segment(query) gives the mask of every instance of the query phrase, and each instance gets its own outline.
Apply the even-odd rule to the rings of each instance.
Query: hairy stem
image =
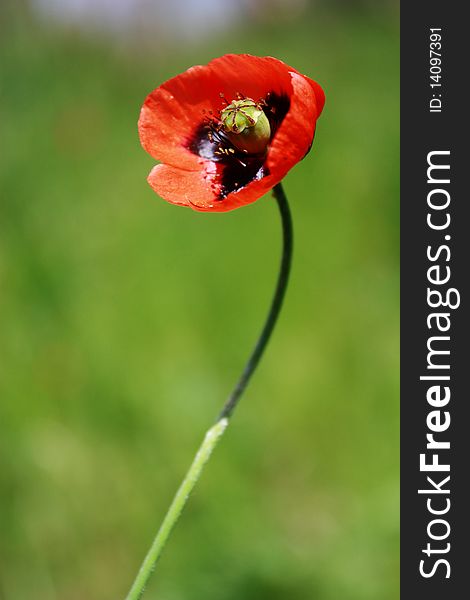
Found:
[[[280,182],[273,188],[273,194],[277,202],[281,217],[283,237],[283,249],[280,268],[276,286],[269,312],[262,330],[253,350],[239,379],[220,413],[216,422],[208,431],[167,512],[156,536],[145,558],[134,582],[125,600],[137,600],[142,597],[146,586],[173,528],[178,520],[191,492],[195,486],[213,450],[222,436],[235,409],[264,352],[278,318],[284,297],[288,282],[292,256],[293,240],[292,222],[287,199]]]

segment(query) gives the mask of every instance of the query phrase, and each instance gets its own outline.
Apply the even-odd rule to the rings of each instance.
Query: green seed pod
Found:
[[[269,121],[266,116],[260,105],[251,99],[245,98],[246,99],[235,100],[221,111],[220,117],[223,127],[224,132],[232,143],[240,150],[250,154],[261,154],[265,152],[270,139],[271,131]]]

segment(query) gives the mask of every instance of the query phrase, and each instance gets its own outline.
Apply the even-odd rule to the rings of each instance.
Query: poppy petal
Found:
[[[226,212],[253,202],[266,193],[278,182],[271,176],[255,181],[244,188],[223,198],[220,197],[216,173],[207,172],[203,175],[199,172],[185,170],[161,164],[153,168],[148,177],[148,181],[153,190],[168,202],[182,206],[187,206],[198,211]]]
[[[212,60],[208,65],[214,75],[221,83],[221,91],[228,102],[236,98],[238,93],[257,101],[266,97],[267,93],[274,92],[280,95],[284,93],[290,94],[292,90],[288,66],[277,59],[270,57],[258,57],[246,54],[239,55],[229,54]]]
[[[193,132],[195,125],[203,122],[205,115],[217,105],[217,111],[222,102],[219,93],[222,86],[210,69],[202,66],[195,66],[180,75],[169,80],[148,95],[141,110],[138,126],[140,139],[143,147],[152,157],[165,163],[182,168],[192,170],[200,170],[200,160],[188,148],[188,142]]]
[[[302,75],[309,83],[314,91],[315,96],[316,100],[317,113],[316,118],[318,119],[322,113],[325,102],[325,95],[324,91],[320,85],[316,82],[308,77],[304,75]]]
[[[171,203],[184,206],[188,206],[196,210],[206,211],[209,210],[219,210],[218,205],[225,204],[220,199],[220,195],[217,187],[215,183],[215,172],[211,173],[214,169],[213,165],[209,163],[205,172],[197,171],[189,171],[177,168],[169,165],[161,164],[153,168],[148,177],[148,181],[154,191],[167,201]],[[230,210],[230,208],[225,208],[222,210]]]
[[[294,92],[291,101],[291,107],[271,143],[267,159],[267,166],[270,172],[279,174],[279,181],[298,162],[307,154],[311,146],[315,130],[317,110],[316,96],[312,87],[304,76],[291,72],[292,84]]]

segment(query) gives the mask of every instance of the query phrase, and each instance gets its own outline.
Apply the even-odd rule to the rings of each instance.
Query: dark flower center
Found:
[[[258,180],[269,174],[268,169],[265,164],[267,149],[258,153],[251,153],[246,150],[242,150],[233,143],[224,129],[222,123],[211,115],[206,116],[196,128],[187,143],[187,148],[194,154],[217,164],[217,179],[213,189],[217,189],[218,200],[222,200],[231,193],[241,189],[253,181]],[[272,139],[290,108],[290,100],[288,96],[270,92],[260,103],[269,122],[270,128],[270,141]]]

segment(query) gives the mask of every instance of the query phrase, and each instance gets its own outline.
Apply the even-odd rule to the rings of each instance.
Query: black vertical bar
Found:
[[[463,12],[467,3],[428,0],[401,3],[401,310],[402,320],[401,343],[401,600],[459,600],[470,596],[467,581],[470,577],[469,551],[470,531],[470,396],[465,380],[470,368],[469,297],[470,257],[470,198],[467,181],[470,170],[470,153],[466,145],[470,134],[467,92],[469,85],[468,51],[469,27]],[[449,470],[425,471],[419,462],[423,453],[425,466],[436,460],[438,470],[449,464]],[[432,435],[431,440],[450,443],[450,448],[434,448],[427,435]],[[451,306],[429,306],[439,303],[439,295],[431,290],[441,293]],[[432,168],[428,176],[429,161],[444,168]],[[432,351],[443,350],[450,354],[428,354]],[[450,379],[420,379],[420,377],[446,377]],[[446,386],[451,398],[445,402]]]

